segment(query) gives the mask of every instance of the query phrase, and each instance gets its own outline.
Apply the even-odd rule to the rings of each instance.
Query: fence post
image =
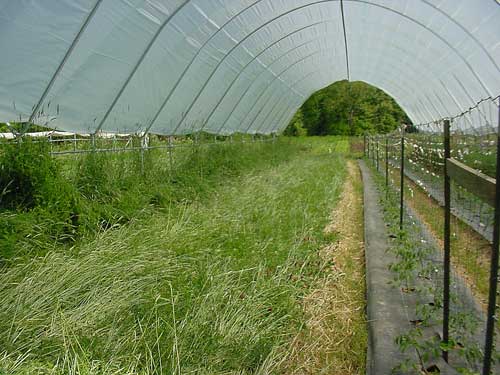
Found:
[[[145,151],[147,139],[146,137],[148,136],[147,133],[144,133],[142,137],[140,137],[140,143],[141,141],[140,147],[141,147],[140,151],[141,161],[141,175],[144,175],[145,171]]]
[[[377,170],[379,173],[379,137],[377,137],[376,146],[376,164]]]
[[[369,160],[370,156],[370,149],[371,137],[369,136],[368,135],[367,151],[367,157]]]
[[[385,140],[385,179],[386,189],[388,189],[389,181],[389,171],[388,152],[388,138],[386,135]]]
[[[376,152],[375,147],[375,141],[373,138],[372,149],[372,163],[375,167],[376,160],[375,162],[375,156]]]
[[[366,158],[366,149],[367,145],[366,138],[366,133],[364,133],[364,137],[363,138],[364,142],[363,144],[364,148],[363,153]]]
[[[404,207],[404,169],[405,165],[404,161],[405,155],[405,127],[403,124],[401,127],[401,147],[400,174],[400,220],[399,227],[402,232],[403,227]]]
[[[173,169],[173,158],[172,154],[173,148],[173,136],[169,136],[168,139],[168,147],[169,163],[170,171],[174,170]]]
[[[451,251],[450,242],[451,201],[450,178],[448,175],[447,166],[447,161],[450,157],[450,120],[446,119],[443,123],[444,139],[444,193],[445,207],[444,230],[444,254],[443,287],[443,335],[442,340],[446,347],[449,341],[449,323],[450,301],[450,255]],[[445,347],[442,352],[442,356],[445,361],[448,362],[448,349]]]
[[[500,144],[500,105],[499,108],[499,115],[497,133],[496,182],[495,209],[494,218],[493,239],[490,268],[489,295],[488,303],[487,322],[486,332],[485,351],[483,367],[483,375],[490,375],[491,371],[491,360],[494,343],[495,318],[498,280],[499,256],[500,230]]]

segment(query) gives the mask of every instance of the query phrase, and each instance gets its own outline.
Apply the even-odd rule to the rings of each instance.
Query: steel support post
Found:
[[[376,147],[376,166],[378,173],[379,171],[379,139],[377,136]]]
[[[445,349],[443,349],[442,354],[443,359],[448,363],[448,351],[446,347],[449,342],[449,324],[450,302],[450,261],[451,247],[450,238],[451,208],[451,193],[450,178],[447,169],[447,160],[451,157],[450,146],[450,120],[444,120],[443,124],[444,140],[443,138],[444,148],[444,188],[445,210],[444,227],[444,253],[443,276],[443,335],[442,340],[445,345]]]
[[[388,189],[389,181],[389,171],[388,152],[388,138],[386,135],[385,142],[385,181],[386,189]]]
[[[486,337],[485,344],[483,368],[483,375],[491,375],[491,366],[494,343],[496,312],[496,304],[498,281],[499,257],[500,231],[500,145],[500,104],[499,106],[499,114],[497,133],[497,146],[496,169],[496,186],[494,222],[493,235],[493,240],[491,256],[490,271],[489,292],[487,318]]]
[[[405,161],[404,163],[405,155],[405,129],[404,124],[401,128],[401,147],[400,174],[400,220],[399,227],[402,232],[403,227],[404,217],[404,175]]]
[[[168,146],[167,151],[168,149],[169,163],[170,171],[173,171],[173,154],[172,156],[173,148],[173,136],[169,136],[168,139]]]

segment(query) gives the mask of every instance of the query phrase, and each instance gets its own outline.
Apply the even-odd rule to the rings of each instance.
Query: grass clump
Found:
[[[41,248],[50,243],[55,239],[62,242],[72,239],[75,233],[74,229],[79,209],[79,198],[70,183],[60,175],[60,165],[50,156],[48,142],[33,142],[28,138],[22,142],[2,145],[0,157],[0,259],[7,259],[16,255],[21,247],[27,249],[34,246]]]

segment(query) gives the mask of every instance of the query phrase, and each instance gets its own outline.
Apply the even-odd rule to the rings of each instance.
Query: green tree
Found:
[[[294,117],[285,131],[286,135],[300,135],[299,129],[305,129],[308,135],[360,135],[366,132],[379,133],[384,133],[392,131],[401,123],[410,123],[408,117],[395,101],[383,91],[363,82],[349,82],[345,80],[335,83],[313,94],[303,105]]]

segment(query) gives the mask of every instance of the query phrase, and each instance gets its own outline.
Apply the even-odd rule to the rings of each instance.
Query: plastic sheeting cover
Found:
[[[239,132],[267,134],[282,131],[299,106],[315,91],[333,82],[344,79],[365,81],[382,89],[395,98],[416,125],[451,116],[465,110],[484,98],[500,95],[500,7],[495,0],[49,0],[0,0],[0,121],[30,121],[57,129],[82,133],[107,132],[151,132],[161,134],[182,134],[200,130],[222,134]],[[489,111],[490,121],[495,122],[496,111]]]

